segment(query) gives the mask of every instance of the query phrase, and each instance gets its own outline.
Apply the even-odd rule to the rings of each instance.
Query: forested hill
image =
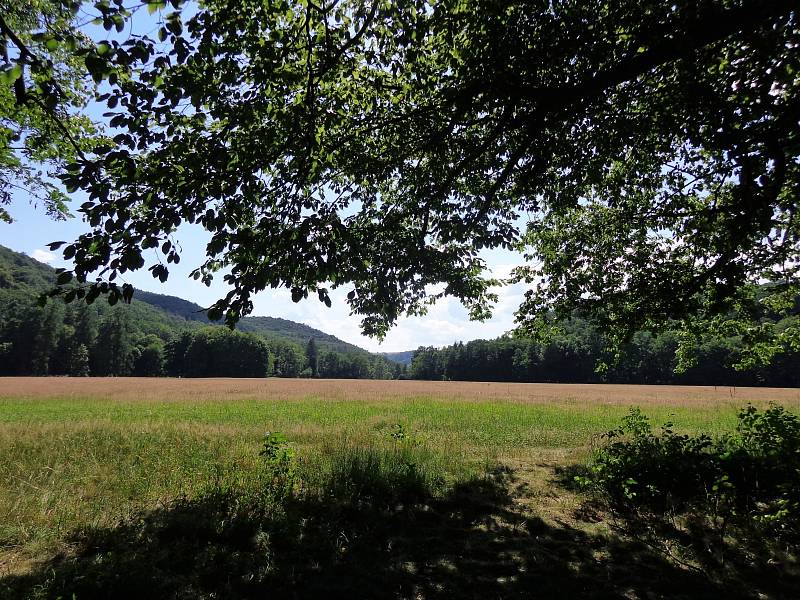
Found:
[[[199,305],[176,297],[137,291],[131,304],[112,307],[106,302],[98,301],[89,306],[82,302],[67,304],[52,300],[43,307],[37,305],[39,294],[54,285],[56,270],[25,255],[0,246],[0,375],[38,375],[53,374],[90,375],[257,376],[379,378],[399,377],[403,366],[315,329],[288,320],[265,317],[248,317],[240,323],[239,331],[231,332],[224,326],[209,323]]]
[[[0,245],[0,289],[19,288],[23,287],[36,290],[44,289],[55,282],[55,270],[48,266],[35,260],[27,255],[19,253]]]
[[[384,352],[380,354],[391,360],[404,365],[410,365],[412,361],[414,355],[416,351],[414,350],[408,350],[410,351],[394,352]]]
[[[265,316],[244,317],[237,326],[240,331],[258,334],[268,337],[285,339],[304,345],[313,337],[320,348],[338,352],[353,352],[370,354],[366,350],[310,326],[285,319]],[[19,253],[0,245],[0,288],[6,287],[25,286],[36,292],[43,291],[55,282],[55,269],[24,254]],[[160,294],[136,289],[134,304],[153,306],[158,311],[167,313],[167,320],[172,321],[177,317],[179,322],[188,321],[205,324],[210,323],[206,317],[203,307],[193,302],[174,296]],[[396,360],[395,362],[406,363],[410,362],[410,355],[408,361]]]
[[[259,334],[271,338],[279,338],[293,341],[299,344],[305,344],[313,337],[320,348],[338,352],[368,352],[363,349],[310,326],[285,319],[265,316],[249,316],[241,319],[236,328],[244,332]],[[209,323],[203,308],[198,304],[178,297],[137,290],[134,297],[139,300],[190,321]]]
[[[366,350],[304,324],[281,318],[264,316],[250,316],[242,319],[236,326],[241,331],[260,334],[266,337],[276,337],[292,340],[298,343],[306,343],[312,336],[319,346],[337,352],[357,352],[368,353]]]
[[[28,256],[0,245],[0,315],[11,320],[14,316],[8,313],[21,303],[35,303],[40,293],[46,290],[55,283],[55,269]],[[141,300],[135,299],[127,310],[131,313],[130,317],[139,323],[145,334],[168,335],[170,332],[187,327],[186,319],[180,315],[166,312]],[[99,312],[104,312],[103,302],[98,302]]]

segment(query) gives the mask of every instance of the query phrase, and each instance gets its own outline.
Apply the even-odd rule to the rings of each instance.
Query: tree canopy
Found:
[[[349,286],[348,301],[366,333],[381,335],[403,314],[416,314],[442,295],[457,296],[477,319],[487,316],[493,296],[480,251],[487,248],[517,248],[530,260],[515,276],[532,287],[517,320],[529,332],[550,316],[562,318],[578,308],[624,338],[639,328],[743,313],[756,304],[787,310],[797,292],[800,245],[797,199],[800,188],[800,27],[796,3],[787,0],[561,1],[365,0],[209,0],[187,9],[176,0],[163,12],[155,35],[101,42],[85,58],[86,68],[101,85],[113,139],[73,158],[61,179],[69,190],[86,190],[90,199],[79,208],[93,229],[63,249],[81,286],[61,290],[70,296],[125,295],[133,291],[113,283],[118,274],[147,266],[162,281],[181,254],[173,234],[180,224],[195,223],[210,232],[206,261],[192,275],[207,283],[223,268],[231,291],[208,311],[233,323],[252,310],[251,295],[267,287],[289,287],[296,301],[312,293],[328,304],[330,287]],[[766,356],[798,341],[797,328],[779,332],[762,328],[748,333]],[[120,6],[98,1],[109,29]],[[773,282],[766,297],[751,284]]]
[[[92,42],[77,28],[76,15],[81,2],[73,0],[0,0],[0,140],[0,220],[11,222],[12,216],[4,206],[11,204],[12,190],[19,189],[54,218],[63,219],[69,214],[67,206],[68,197],[52,178],[61,173],[68,162],[78,158],[100,141],[95,125],[83,112],[95,90],[94,82],[87,75],[83,56],[88,53]]]

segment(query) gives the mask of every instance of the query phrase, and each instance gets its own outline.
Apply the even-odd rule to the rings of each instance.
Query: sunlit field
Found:
[[[56,557],[74,554],[82,531],[109,528],[145,511],[156,510],[177,500],[198,498],[212,490],[245,490],[259,485],[260,452],[266,432],[281,432],[296,456],[303,486],[313,486],[317,474],[330,472],[342,450],[363,448],[391,451],[402,445],[415,454],[413,465],[444,494],[462,482],[489,477],[501,471],[510,476],[504,484],[515,491],[513,501],[530,518],[573,523],[580,498],[567,489],[555,489],[558,472],[584,459],[603,433],[615,427],[631,406],[640,406],[656,425],[670,420],[678,431],[720,434],[733,428],[738,410],[749,403],[763,408],[774,401],[796,412],[800,407],[800,390],[753,388],[525,384],[342,380],[234,380],[13,378],[0,380],[0,577],[20,578]],[[580,526],[587,531],[602,532],[608,524],[591,521]]]

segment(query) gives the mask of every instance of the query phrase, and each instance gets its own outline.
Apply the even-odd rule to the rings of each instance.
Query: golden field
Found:
[[[427,398],[446,400],[512,402],[539,404],[566,404],[575,403],[654,406],[722,406],[776,402],[789,406],[800,406],[800,389],[711,386],[515,383],[416,381],[293,379],[218,379],[21,377],[17,378],[0,378],[0,397],[50,398],[91,397],[109,400],[162,402],[195,400],[208,401],[257,399],[266,401],[303,399],[376,401]]]

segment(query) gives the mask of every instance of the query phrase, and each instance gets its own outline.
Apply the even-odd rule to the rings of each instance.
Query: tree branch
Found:
[[[21,76],[15,81],[15,94],[19,103],[27,103],[30,99],[43,110],[62,132],[73,147],[77,154],[82,160],[86,160],[84,153],[74,138],[69,130],[55,111],[34,94],[27,94],[24,88],[24,83]],[[8,25],[0,14],[0,30],[7,38],[11,40],[18,49],[20,53],[20,57],[28,57],[31,65],[41,64],[42,62],[40,58],[36,56]]]
[[[694,52],[741,32],[754,29],[778,17],[787,16],[798,9],[797,2],[792,0],[751,0],[736,8],[708,11],[688,24],[670,23],[653,35],[658,41],[645,51],[622,59],[619,63],[586,79],[581,83],[568,87],[539,87],[513,86],[509,92],[547,106],[587,99],[601,94],[609,88],[642,75],[657,67],[690,57]],[[492,86],[508,87],[501,82],[491,82]],[[670,35],[675,31],[680,31],[680,36]]]

